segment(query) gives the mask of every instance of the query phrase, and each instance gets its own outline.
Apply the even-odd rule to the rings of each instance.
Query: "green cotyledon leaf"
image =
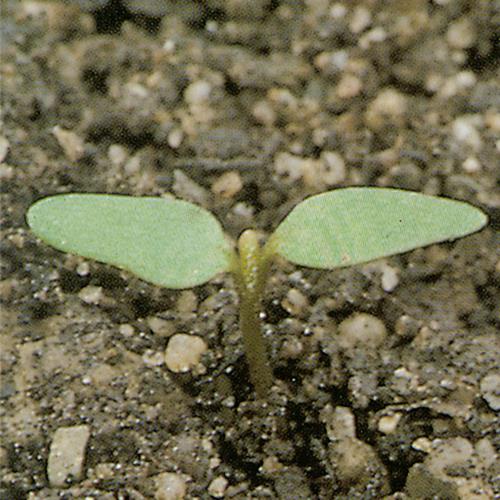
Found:
[[[96,194],[66,194],[45,198],[33,204],[28,211],[27,220],[32,231],[45,242],[60,250],[114,265],[129,271],[151,283],[169,288],[186,288],[205,283],[220,272],[230,270],[234,251],[226,238],[218,221],[207,210],[185,201],[165,198]]]
[[[464,202],[397,189],[362,187],[353,187],[335,190],[310,197],[295,207],[278,227],[268,243],[273,252],[279,254],[295,264],[316,268],[328,269],[353,265],[404,252],[431,244],[464,236],[479,230],[487,223],[487,217],[482,211]]]

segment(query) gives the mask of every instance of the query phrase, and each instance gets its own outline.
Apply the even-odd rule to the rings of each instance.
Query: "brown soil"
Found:
[[[419,498],[486,499],[500,496],[498,417],[500,405],[499,285],[500,281],[499,208],[500,89],[498,67],[499,5],[493,0],[414,0],[337,2],[325,0],[89,1],[2,1],[2,82],[3,130],[0,134],[2,300],[0,499],[104,498],[213,498],[340,499]],[[156,196],[169,192],[212,210],[233,239],[246,227],[257,227],[268,235],[293,205],[310,194],[348,185],[392,186],[467,200],[489,213],[490,225],[476,235],[367,265],[338,271],[315,271],[282,264],[275,266],[264,302],[265,323],[276,383],[266,402],[256,401],[248,380],[237,323],[237,300],[231,276],[222,276],[190,291],[162,290],[114,268],[55,251],[32,236],[24,219],[27,208],[38,198],[61,192],[106,192]],[[57,429],[83,427],[90,435],[81,453],[66,446],[83,465],[59,485],[48,462]],[[200,368],[185,374],[173,374],[162,357],[171,335],[178,332],[200,335],[209,345]],[[363,313],[387,330],[381,338],[368,336],[363,344],[338,343],[339,323]]]

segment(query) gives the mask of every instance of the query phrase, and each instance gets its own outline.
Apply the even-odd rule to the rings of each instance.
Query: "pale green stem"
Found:
[[[258,398],[265,398],[273,382],[273,375],[269,362],[261,325],[260,312],[261,297],[263,292],[267,272],[269,268],[269,257],[262,253],[256,232],[252,230],[245,230],[238,240],[239,260],[239,265],[236,270],[236,274],[239,292],[240,308],[240,325],[251,381],[254,387]]]

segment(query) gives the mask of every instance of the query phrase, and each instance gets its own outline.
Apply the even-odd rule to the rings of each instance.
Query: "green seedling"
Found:
[[[111,264],[129,271],[150,283],[173,289],[190,288],[208,281],[220,272],[229,271],[234,273],[239,294],[239,319],[251,380],[258,397],[265,397],[272,384],[272,373],[261,331],[260,304],[271,262],[276,255],[299,265],[313,268],[330,269],[355,265],[439,242],[458,238],[480,230],[488,220],[483,212],[467,203],[395,189],[353,187],[331,191],[310,197],[295,207],[261,247],[256,231],[247,228],[239,237],[236,250],[224,233],[219,222],[207,211],[193,204],[177,199],[97,194],[70,194],[48,197],[33,204],[28,211],[27,220],[32,231],[45,242],[60,250]]]

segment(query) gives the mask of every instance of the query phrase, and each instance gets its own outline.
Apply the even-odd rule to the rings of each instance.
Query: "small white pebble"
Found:
[[[7,138],[3,136],[0,136],[0,162],[4,162],[3,161],[7,155],[10,145],[10,144]]]
[[[217,498],[223,498],[228,485],[228,481],[224,476],[219,476],[212,480],[208,487],[208,492],[212,497]]]
[[[394,432],[402,416],[402,413],[393,413],[395,414],[383,416],[379,419],[378,424],[378,430],[385,434],[390,434]]]
[[[275,122],[277,118],[276,112],[274,110],[270,105],[268,101],[264,100],[260,100],[253,106],[252,110],[252,114],[255,119],[261,124],[267,126],[272,126]]]
[[[384,265],[382,270],[381,281],[381,285],[383,290],[387,292],[392,292],[396,288],[399,283],[399,273],[397,269],[392,267],[388,265]]]
[[[372,20],[372,16],[370,11],[366,7],[362,6],[357,6],[353,13],[352,18],[349,24],[349,28],[352,33],[357,35],[366,29],[371,24]]]
[[[158,475],[154,478],[156,487],[155,500],[184,500],[187,490],[187,484],[185,476],[177,473],[166,472]]]
[[[290,314],[294,316],[299,316],[303,314],[305,309],[308,307],[309,303],[306,296],[304,296],[297,288],[293,288],[288,291],[286,298],[284,298],[281,304],[284,309]]]
[[[0,181],[6,181],[11,180],[14,176],[14,168],[5,164],[1,164],[0,167]]]
[[[212,191],[214,194],[223,198],[231,198],[235,196],[243,187],[243,183],[241,177],[238,172],[234,171],[229,171],[221,175],[212,185]]]
[[[465,172],[470,173],[476,173],[480,171],[481,171],[482,167],[480,162],[479,161],[476,157],[469,157],[462,163],[462,167]]]
[[[500,373],[491,373],[482,378],[480,384],[480,388],[482,396],[493,410],[496,411],[500,410]]]
[[[446,33],[446,39],[449,45],[454,49],[467,49],[473,46],[476,40],[476,32],[471,20],[467,17],[463,17],[450,24]]]
[[[178,128],[173,128],[168,134],[167,139],[168,145],[173,149],[178,149],[182,143],[182,142],[184,138],[184,133],[182,129]]]
[[[470,147],[475,151],[479,150],[482,144],[481,136],[478,131],[473,124],[473,120],[466,117],[459,117],[452,122],[452,132],[456,141]]]
[[[84,424],[80,426],[62,427],[57,429],[53,437],[51,444],[48,458],[47,471],[49,482],[53,487],[64,487],[67,479],[71,478],[77,481],[81,479],[82,476],[86,445],[90,435],[90,428]]]
[[[150,350],[148,349],[142,354],[142,359],[145,365],[150,367],[161,366],[165,361],[165,357],[163,352]]]
[[[196,105],[203,104],[207,103],[210,97],[212,90],[212,85],[208,82],[204,80],[199,80],[192,83],[185,89],[184,94],[184,98],[186,102],[190,105]]]
[[[108,157],[112,164],[116,166],[122,166],[126,161],[128,157],[128,153],[127,149],[123,146],[119,144],[111,144],[108,149]]]
[[[307,166],[312,160],[307,158],[300,157],[286,152],[281,152],[276,155],[274,162],[274,169],[276,173],[281,176],[284,176],[291,182],[301,179]]]
[[[80,276],[86,276],[89,274],[90,270],[90,266],[88,262],[84,261],[84,262],[79,263],[76,269],[77,274]]]
[[[337,441],[356,437],[355,417],[351,409],[347,407],[337,406],[333,409],[331,405],[327,404],[321,412],[320,417],[325,424],[328,438],[332,441]]]
[[[321,179],[329,186],[337,185],[345,181],[347,173],[345,162],[343,158],[339,153],[332,151],[324,151],[320,157],[320,171]]]
[[[355,313],[348,318],[341,322],[338,328],[338,345],[344,349],[351,349],[357,346],[363,346],[369,349],[375,349],[383,343],[387,335],[386,325],[379,319],[372,315],[364,313]]]
[[[428,438],[424,437],[420,437],[413,441],[411,447],[417,451],[421,451],[425,453],[430,453],[432,450],[432,443]]]
[[[201,357],[208,349],[207,345],[202,338],[194,335],[180,334],[174,334],[169,341],[165,353],[165,363],[170,370],[176,373],[183,373],[191,370],[199,365]]]
[[[147,324],[150,329],[157,335],[165,337],[171,336],[175,331],[173,322],[156,316],[152,316],[147,318]]]
[[[359,95],[363,88],[363,84],[361,80],[356,76],[351,74],[346,74],[342,76],[342,77],[336,87],[335,92],[339,99],[350,99]]]
[[[59,126],[55,126],[52,130],[53,135],[55,136],[59,144],[63,150],[66,156],[70,161],[75,162],[82,158],[84,154],[84,142],[75,132],[63,129]]]
[[[89,285],[81,289],[78,296],[81,300],[87,304],[97,305],[101,303],[104,297],[103,291],[102,287]]]

